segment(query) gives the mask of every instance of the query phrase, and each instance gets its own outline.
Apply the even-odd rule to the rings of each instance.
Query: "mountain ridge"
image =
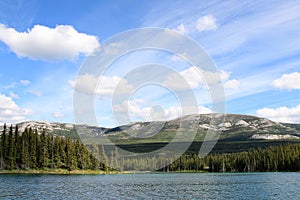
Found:
[[[232,114],[225,114],[214,113],[210,114],[196,114],[184,116],[183,117],[167,121],[139,122],[132,122],[128,124],[111,128],[79,124],[54,122],[36,121],[28,121],[17,123],[20,132],[23,132],[27,128],[37,129],[40,133],[43,129],[48,133],[58,135],[75,137],[79,135],[81,139],[86,138],[94,138],[98,139],[104,136],[118,143],[135,142],[139,143],[148,141],[161,142],[169,141],[174,138],[174,133],[178,134],[178,131],[184,123],[189,127],[184,129],[185,131],[191,127],[189,131],[197,131],[195,138],[196,141],[200,141],[204,139],[205,135],[208,130],[221,131],[220,139],[225,140],[265,140],[300,139],[300,124],[285,123],[277,122],[268,119],[250,115]],[[4,128],[1,125],[1,130]]]

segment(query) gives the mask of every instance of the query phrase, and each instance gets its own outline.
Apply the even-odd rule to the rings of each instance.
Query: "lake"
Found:
[[[159,173],[155,174],[131,174],[109,175],[19,175],[15,174],[11,175],[0,175],[0,199],[70,199],[74,200],[81,199],[290,199],[300,199],[300,173]]]

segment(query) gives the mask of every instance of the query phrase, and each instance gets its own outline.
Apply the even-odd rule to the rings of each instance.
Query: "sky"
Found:
[[[0,123],[15,123],[28,120],[74,123],[74,90],[87,94],[94,91],[94,111],[99,126],[111,127],[133,121],[165,120],[175,118],[183,114],[207,113],[214,112],[210,92],[206,86],[207,82],[224,86],[226,113],[245,114],[260,116],[279,122],[300,123],[300,0],[282,1],[247,1],[207,1],[133,0],[101,1],[91,0],[87,1],[19,0],[0,0]],[[173,31],[196,42],[211,59],[218,71],[218,75],[203,70],[200,77],[196,67],[185,61],[185,52],[175,55],[169,52],[146,49],[129,53],[117,59],[100,78],[91,73],[79,74],[82,68],[94,51],[102,48],[106,41],[118,34],[134,29],[140,29],[147,27],[155,27]],[[188,94],[192,92],[196,99],[196,110],[183,107],[180,97]],[[151,83],[151,78],[156,79],[155,71],[172,89]],[[126,113],[130,119],[118,121],[118,115]],[[126,93],[125,97],[115,99],[114,93]],[[145,78],[149,81],[145,86],[139,81]],[[112,51],[122,47],[117,44],[113,44]],[[185,80],[188,87],[184,87],[181,78]],[[145,74],[138,77],[133,73]],[[91,91],[96,84],[98,89]],[[216,75],[221,80],[215,80]]]

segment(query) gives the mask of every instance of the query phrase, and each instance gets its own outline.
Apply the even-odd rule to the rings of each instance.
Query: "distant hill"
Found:
[[[37,129],[40,133],[43,129],[48,133],[57,135],[73,137],[78,137],[78,133],[81,139],[100,139],[103,137],[108,137],[112,142],[123,144],[145,143],[168,142],[172,140],[176,134],[182,134],[182,141],[184,141],[186,137],[185,132],[178,132],[183,120],[185,124],[189,124],[199,132],[193,140],[196,141],[202,141],[209,129],[221,131],[220,140],[227,141],[238,141],[261,140],[283,140],[287,139],[294,140],[300,140],[300,124],[277,123],[267,119],[253,116],[232,114],[223,115],[217,114],[202,114],[200,115],[190,115],[180,118],[164,122],[159,121],[155,122],[136,122],[126,125],[113,128],[108,128],[85,125],[77,125],[69,123],[53,123],[37,121],[28,121],[17,124],[20,132],[23,132],[26,127],[28,128]],[[185,127],[186,131],[190,127]],[[195,130],[188,130],[191,131],[197,131]]]

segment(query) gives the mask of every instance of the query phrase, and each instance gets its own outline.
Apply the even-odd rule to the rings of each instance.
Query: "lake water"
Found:
[[[300,199],[300,173],[198,173],[163,173],[159,174],[135,174],[113,175],[0,175],[0,199],[70,199],[74,200],[81,199],[290,199]]]

